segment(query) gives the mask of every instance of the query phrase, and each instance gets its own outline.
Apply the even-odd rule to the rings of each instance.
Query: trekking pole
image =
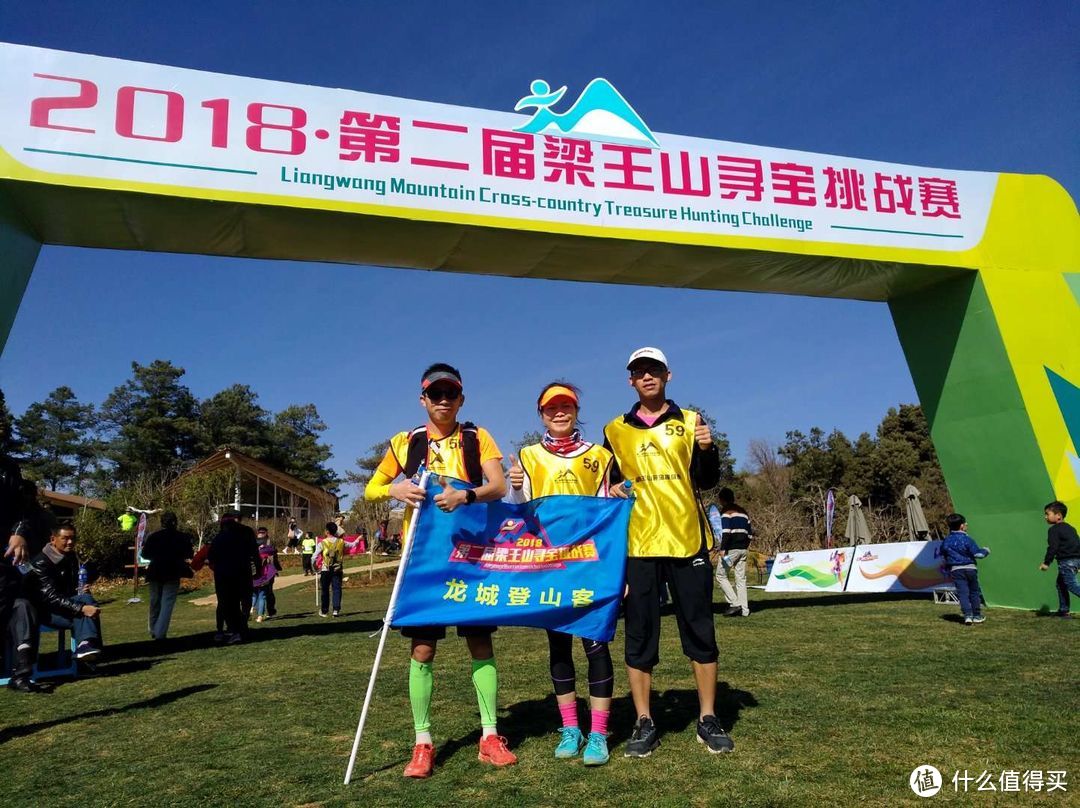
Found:
[[[381,634],[372,669],[344,780],[345,785],[350,784],[360,741],[372,698],[376,677],[402,582],[404,572],[413,548],[413,539],[421,513],[421,508],[414,509],[413,518],[410,523],[406,538],[406,543],[399,566],[383,623]],[[422,469],[418,484],[425,494],[430,473]]]

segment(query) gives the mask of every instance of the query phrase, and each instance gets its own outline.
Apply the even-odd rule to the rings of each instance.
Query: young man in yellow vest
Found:
[[[464,399],[460,372],[449,365],[440,363],[428,367],[422,375],[420,402],[427,414],[427,424],[410,431],[398,433],[391,440],[386,454],[365,489],[365,500],[376,501],[391,498],[416,507],[424,500],[424,491],[410,480],[422,463],[433,475],[451,477],[472,483],[474,488],[466,491],[447,486],[434,499],[436,506],[445,511],[502,498],[507,489],[499,449],[487,431],[470,423],[461,424],[456,420]],[[404,627],[401,634],[411,639],[412,654],[409,687],[416,739],[412,759],[403,772],[406,777],[425,778],[432,774],[434,753],[429,713],[433,682],[432,667],[438,641],[446,636],[445,626]],[[516,758],[496,731],[497,676],[491,635],[496,629],[490,626],[458,626],[457,635],[465,638],[472,658],[472,677],[477,695],[482,728],[478,759],[496,766],[516,764]],[[402,531],[407,533],[408,520],[416,511],[409,511]]]
[[[660,598],[665,582],[670,590],[684,654],[691,660],[699,698],[698,740],[714,753],[732,751],[734,744],[714,716],[718,652],[712,614],[713,575],[708,553],[712,542],[698,493],[719,483],[719,455],[707,424],[697,413],[682,409],[666,396],[666,385],[671,377],[666,356],[658,348],[646,347],[635,351],[628,360],[629,382],[640,398],[630,411],[605,426],[605,446],[614,453],[617,465],[612,474],[612,483],[624,478],[633,482],[632,493],[636,498],[629,527],[625,616],[625,654],[632,697],[638,718],[625,750],[626,757],[647,757],[659,744],[659,734],[651,718],[650,700],[653,667],[659,662]]]

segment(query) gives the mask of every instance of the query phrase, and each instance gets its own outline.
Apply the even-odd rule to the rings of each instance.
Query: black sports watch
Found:
[[[466,500],[466,504],[472,504],[476,502],[477,496],[475,490],[471,489],[467,489],[465,492]]]

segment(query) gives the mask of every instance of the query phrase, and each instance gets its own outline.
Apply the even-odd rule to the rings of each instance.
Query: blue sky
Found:
[[[276,1],[268,4],[39,2],[7,5],[0,21],[0,40],[178,66],[508,111],[535,77],[578,90],[595,76],[607,76],[656,131],[937,167],[1050,174],[1080,199],[1080,4],[1064,2],[894,3],[381,3]],[[706,407],[717,418],[741,461],[752,438],[780,441],[788,428],[839,427],[850,435],[873,429],[888,407],[917,398],[886,308],[878,303],[508,279],[388,269],[45,247],[0,363],[0,382],[15,413],[65,383],[84,401],[98,402],[129,375],[130,362],[164,358],[184,367],[193,393],[205,397],[236,381],[252,385],[268,410],[313,400],[329,426],[334,468],[343,473],[373,442],[422,422],[416,379],[426,363],[444,359],[463,369],[467,398],[463,416],[487,426],[505,447],[535,425],[534,398],[542,384],[561,375],[583,387],[586,432],[596,438],[604,422],[633,401],[623,368],[629,351],[644,344],[660,345],[672,361],[672,397]],[[424,299],[454,299],[459,320],[449,338],[430,326],[410,328],[406,314]]]

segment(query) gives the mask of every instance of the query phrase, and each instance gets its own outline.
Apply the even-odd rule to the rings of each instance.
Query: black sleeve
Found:
[[[720,468],[718,447],[714,443],[706,450],[702,450],[695,441],[690,466],[690,473],[694,484],[699,490],[704,491],[714,488],[720,481]]]
[[[1049,566],[1056,557],[1060,543],[1058,525],[1052,525],[1048,530],[1048,539],[1047,537],[1048,547],[1043,562],[1044,565]]]
[[[158,554],[158,546],[160,539],[159,532],[154,532],[147,537],[140,552],[141,556],[151,562],[155,560],[154,556]]]

